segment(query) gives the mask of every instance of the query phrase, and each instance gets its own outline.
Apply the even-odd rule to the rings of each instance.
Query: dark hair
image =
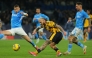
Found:
[[[75,3],[78,5],[82,5],[82,3],[80,2]]]
[[[15,5],[13,6],[15,7],[19,7],[19,5],[17,4]]]
[[[39,7],[35,8],[38,9],[42,9]]]

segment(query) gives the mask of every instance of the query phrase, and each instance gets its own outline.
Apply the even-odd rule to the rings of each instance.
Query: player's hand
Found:
[[[68,34],[64,31],[63,33],[65,37],[67,35]]]
[[[89,28],[88,26],[88,32],[92,31],[91,30],[90,26]]]

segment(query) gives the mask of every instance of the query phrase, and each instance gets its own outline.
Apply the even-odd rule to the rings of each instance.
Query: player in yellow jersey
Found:
[[[84,41],[85,43],[88,37],[88,32],[90,32],[90,28],[89,24],[91,24],[92,19],[92,15],[90,13],[91,10],[87,10],[87,12],[90,18],[90,22],[89,23],[89,19],[85,19],[84,22],[84,31],[83,35],[84,39]]]
[[[34,56],[37,56],[38,52],[39,53],[47,47],[47,45],[50,45],[51,48],[56,51],[57,55],[58,56],[62,55],[62,54],[58,48],[56,47],[56,43],[57,44],[61,41],[63,36],[62,35],[61,30],[65,36],[66,34],[66,33],[61,26],[57,24],[52,21],[46,21],[45,19],[41,18],[40,20],[39,18],[39,22],[42,24],[40,25],[48,31],[52,33],[50,37],[49,36],[48,40],[46,40],[44,44],[35,52],[28,52]],[[36,28],[33,32],[35,34],[37,30],[39,30],[41,27],[40,28]]]

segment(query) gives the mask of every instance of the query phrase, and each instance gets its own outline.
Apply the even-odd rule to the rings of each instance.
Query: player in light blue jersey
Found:
[[[0,36],[0,38],[4,37],[4,35],[13,35],[14,36],[16,34],[20,35],[31,44],[32,44],[33,47],[37,49],[36,45],[35,45],[33,41],[32,43],[32,41],[25,32],[22,27],[21,22],[22,24],[22,19],[24,16],[28,16],[28,14],[23,12],[22,10],[21,12],[19,5],[15,5],[14,8],[14,10],[12,10],[11,21],[11,29],[9,30],[1,31]]]
[[[83,52],[85,55],[87,46],[83,45],[82,43],[77,40],[78,35],[82,34],[84,25],[83,22],[85,18],[89,18],[88,14],[82,9],[82,3],[81,2],[77,2],[76,5],[77,12],[75,17],[76,21],[76,24],[74,29],[71,33],[68,39],[69,39],[68,49],[64,54],[66,55],[71,53],[72,45],[72,43],[74,43],[79,46],[83,49]]]
[[[36,14],[34,15],[33,22],[34,23],[36,24],[36,27],[40,27],[41,26],[38,20],[41,18],[45,18],[43,19],[49,20],[49,17],[44,14],[41,13],[40,8],[36,8]],[[37,33],[36,32],[35,36],[37,40],[36,43],[40,42],[39,41],[39,36],[43,36],[42,37],[45,41],[47,39],[43,32],[43,28],[39,29]]]

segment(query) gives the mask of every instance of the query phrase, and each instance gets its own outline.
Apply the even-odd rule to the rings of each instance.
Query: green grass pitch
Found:
[[[90,40],[83,44],[87,45],[87,52],[84,56],[82,48],[80,48],[80,47],[75,45],[74,43],[73,46],[71,53],[72,51],[71,55],[63,55],[59,57],[56,57],[56,52],[49,47],[51,46],[49,46],[43,51],[35,57],[29,54],[28,51],[35,51],[35,49],[30,45],[32,44],[30,44],[24,40],[22,39],[18,40],[0,40],[0,58],[92,58],[92,40]],[[63,40],[57,45],[58,47],[61,51],[61,52],[65,52],[67,50],[68,42],[67,40]],[[16,43],[20,44],[20,50],[18,51],[13,51],[12,47],[14,43],[15,44]],[[44,40],[40,40],[40,42],[36,45],[41,46],[43,44]],[[35,43],[35,40],[34,41]]]

